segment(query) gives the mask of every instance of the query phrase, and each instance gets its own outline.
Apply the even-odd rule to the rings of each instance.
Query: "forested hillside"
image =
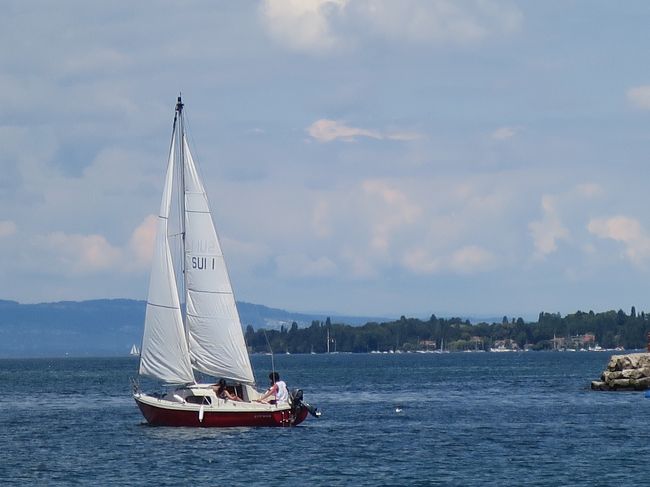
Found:
[[[278,330],[254,330],[249,326],[246,331],[246,340],[252,352],[268,352],[269,348],[275,352],[304,353],[322,353],[327,350],[329,337],[329,350],[341,352],[363,352],[396,350],[409,351],[438,349],[444,344],[445,349],[453,351],[482,349],[486,350],[499,345],[517,349],[546,350],[561,348],[586,349],[598,346],[605,348],[623,347],[627,349],[646,348],[646,335],[650,330],[650,316],[643,312],[637,314],[634,306],[628,315],[623,310],[598,313],[580,311],[563,317],[559,314],[541,312],[537,322],[526,323],[522,318],[512,319],[504,316],[501,322],[472,324],[467,320],[438,318],[433,314],[429,320],[402,317],[398,320],[384,323],[368,323],[359,327],[327,321],[313,321],[308,328],[300,328],[296,323]]]

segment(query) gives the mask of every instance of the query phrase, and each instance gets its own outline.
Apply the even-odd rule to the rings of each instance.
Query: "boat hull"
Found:
[[[143,415],[149,424],[155,426],[198,427],[286,427],[295,426],[304,421],[308,413],[307,408],[298,408],[295,412],[290,408],[279,409],[228,411],[210,410],[213,408],[205,408],[202,413],[199,407],[167,406],[162,400],[157,404],[153,401],[148,401],[135,394],[134,398]]]

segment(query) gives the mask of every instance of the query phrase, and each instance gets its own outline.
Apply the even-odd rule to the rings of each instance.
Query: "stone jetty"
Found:
[[[592,390],[615,391],[645,390],[650,388],[650,353],[632,353],[634,354],[614,355],[611,357],[606,369],[601,376],[601,380],[591,382],[591,386]]]

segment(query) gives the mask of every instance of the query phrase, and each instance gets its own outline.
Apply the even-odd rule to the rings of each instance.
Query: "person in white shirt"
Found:
[[[268,375],[272,385],[257,401],[260,402],[274,404],[288,403],[288,390],[285,382],[281,380],[279,375],[277,372],[273,372]]]

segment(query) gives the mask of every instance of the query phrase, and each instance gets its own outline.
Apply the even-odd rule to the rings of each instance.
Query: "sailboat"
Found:
[[[155,379],[163,383],[165,393],[146,394],[140,390],[139,381],[134,381],[134,398],[146,420],[152,425],[202,427],[262,426],[294,426],[304,421],[308,413],[318,416],[316,408],[302,401],[302,390],[292,390],[287,401],[272,404],[258,401],[263,396],[255,387],[255,381],[231,284],[205,191],[187,142],[184,123],[183,104],[179,95],[176,106],[167,169],[157,226],[157,233],[152,265],[138,375]],[[198,383],[195,377],[196,372],[226,380],[226,389],[235,400],[216,396],[215,383]]]
[[[133,356],[139,356],[140,354],[140,352],[136,344],[133,344],[130,351],[130,355]]]
[[[433,353],[449,353],[449,351],[444,349],[444,338],[442,338],[441,341],[441,348],[433,351],[435,352]]]

